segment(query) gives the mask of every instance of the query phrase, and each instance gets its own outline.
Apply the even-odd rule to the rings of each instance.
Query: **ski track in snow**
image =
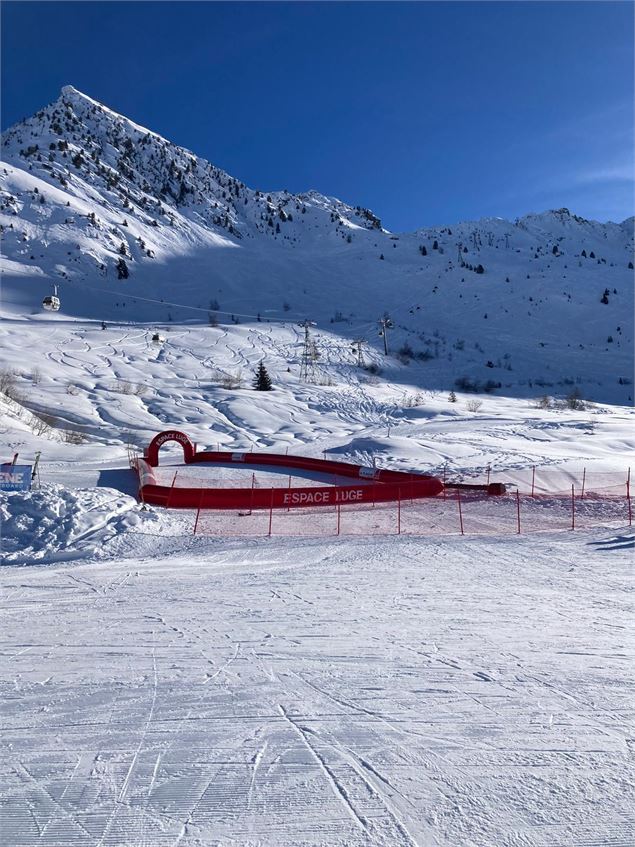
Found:
[[[3,843],[12,847],[106,845],[165,847],[212,844],[338,845],[484,847],[557,847],[631,844],[635,772],[628,745],[632,731],[632,698],[626,671],[634,656],[628,630],[631,612],[622,595],[632,561],[628,548],[607,552],[595,545],[597,533],[528,539],[274,541],[225,543],[185,538],[170,552],[171,539],[145,538],[147,556],[1,570],[4,668],[3,775]]]

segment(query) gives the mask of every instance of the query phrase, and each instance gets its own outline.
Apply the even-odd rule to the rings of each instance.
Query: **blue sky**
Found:
[[[561,206],[596,220],[622,220],[633,212],[633,4],[629,2],[505,2],[388,3],[16,2],[4,0],[2,7],[2,128],[7,127],[57,98],[61,87],[68,82],[101,102],[215,163],[254,188],[300,192],[311,188],[375,210],[387,228],[397,231],[491,215],[509,217]]]

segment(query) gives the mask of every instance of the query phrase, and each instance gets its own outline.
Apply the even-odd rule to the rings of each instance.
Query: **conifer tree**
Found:
[[[263,362],[261,362],[256,370],[253,385],[254,389],[260,391],[268,391],[272,390],[272,382]]]
[[[123,279],[127,279],[129,276],[129,271],[126,263],[123,258],[119,258],[116,268],[119,280]]]

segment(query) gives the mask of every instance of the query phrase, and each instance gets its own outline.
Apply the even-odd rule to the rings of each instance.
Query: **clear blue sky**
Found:
[[[588,218],[621,220],[633,213],[633,8],[632,2],[364,3],[16,2],[4,0],[2,7],[2,127],[7,127],[57,98],[61,86],[67,83],[216,164],[256,189],[302,191],[312,188],[373,209],[387,227],[396,231],[490,215],[513,216],[563,205]]]

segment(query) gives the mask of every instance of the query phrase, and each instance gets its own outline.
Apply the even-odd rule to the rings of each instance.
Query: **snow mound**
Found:
[[[144,512],[134,498],[108,488],[70,490],[59,485],[46,485],[40,491],[0,493],[0,518],[2,538],[2,560],[4,564],[41,564],[93,557],[103,558],[108,555],[106,550],[109,540],[138,526],[142,522],[157,521],[155,513]]]
[[[437,464],[439,455],[427,445],[421,443],[422,439],[418,439],[411,437],[401,437],[397,435],[356,437],[344,444],[329,449],[328,454],[342,460],[364,465],[371,465],[378,460],[382,466],[387,467],[403,461],[409,461],[413,467],[420,466],[421,462]]]

